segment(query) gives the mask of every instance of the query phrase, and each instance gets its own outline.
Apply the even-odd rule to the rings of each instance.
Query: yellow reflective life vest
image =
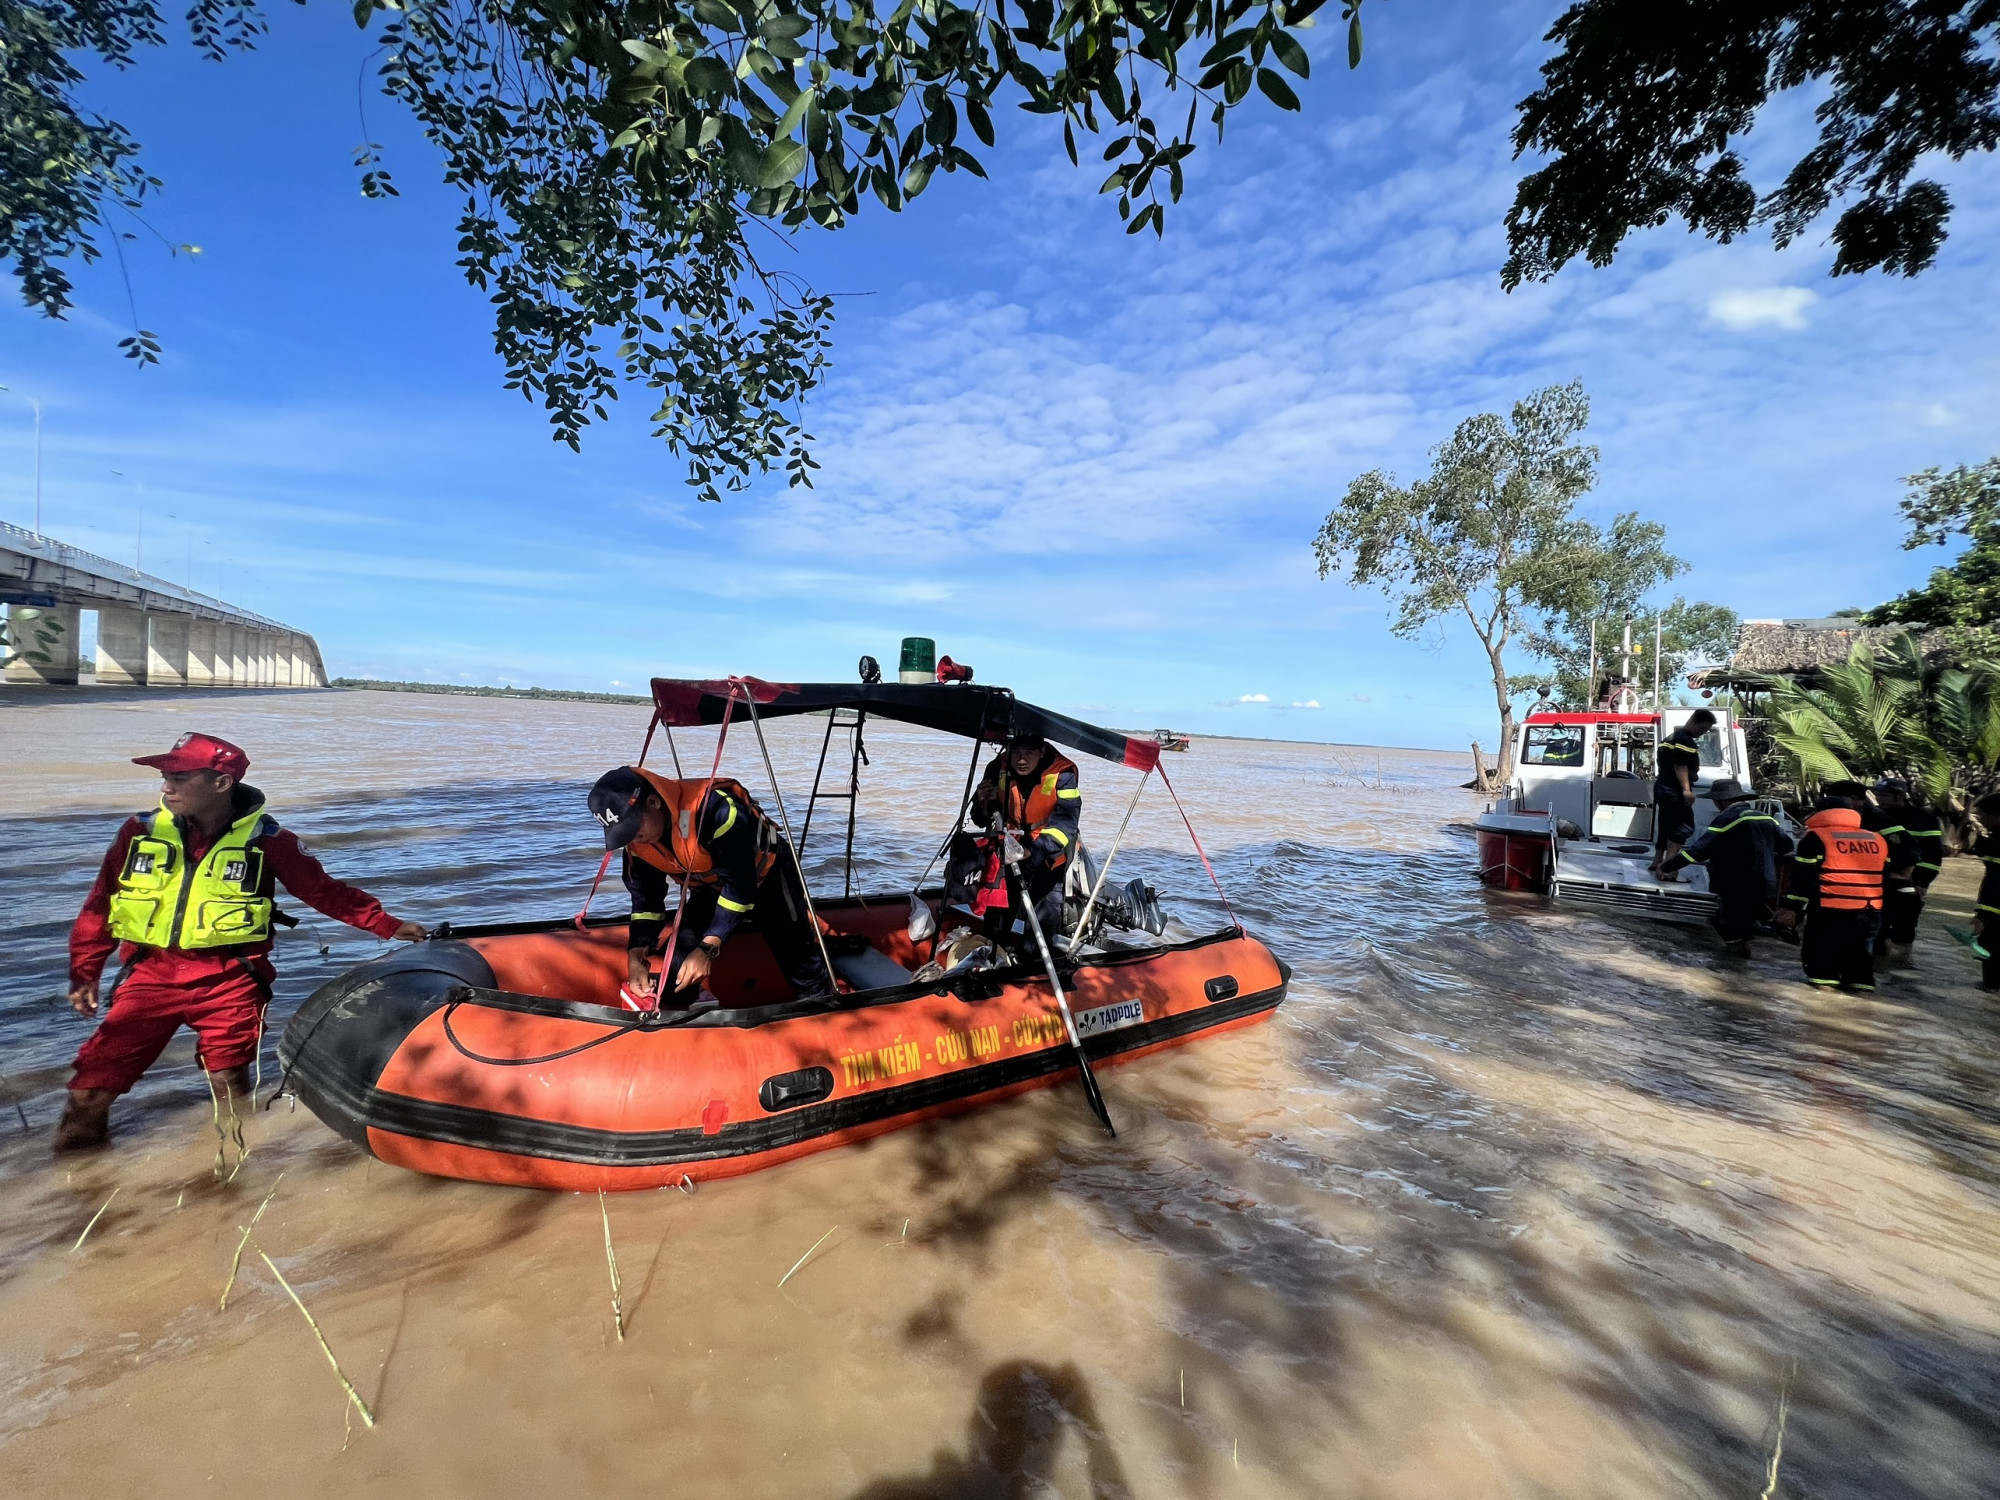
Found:
[[[191,868],[176,820],[163,805],[153,816],[149,830],[130,841],[118,886],[109,901],[109,928],[117,939],[151,947],[200,950],[262,943],[271,937],[274,901],[263,893],[264,855],[251,841],[278,829],[260,805],[232,824],[199,862]]]

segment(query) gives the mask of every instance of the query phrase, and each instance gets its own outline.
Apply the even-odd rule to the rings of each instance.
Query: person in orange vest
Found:
[[[417,942],[426,936],[421,924],[391,916],[373,896],[332,878],[299,839],[267,813],[263,793],[242,781],[251,763],[242,748],[212,735],[189,732],[165,753],[134,758],[161,776],[159,806],[126,819],[109,847],[70,934],[69,1004],[81,1016],[102,1018],[76,1056],[68,1100],[53,1143],[57,1152],[96,1147],[108,1139],[111,1106],[154,1063],[182,1024],[191,1029],[218,1111],[250,1106],[251,1063],[258,1053],[273,982],[273,925],[297,925],[274,905],[277,884],[321,913],[382,938]],[[123,963],[109,995],[100,1002],[101,975],[115,950]]]
[[[1031,906],[1046,933],[1062,932],[1064,878],[1079,839],[1081,803],[1078,767],[1037,733],[1016,734],[989,764],[971,800],[973,822],[986,829],[997,815],[1006,834],[1018,840],[1024,853],[1019,879],[1008,876],[1012,910]],[[962,833],[954,843],[954,863],[961,866],[972,856],[972,840]]]
[[[1889,843],[1882,834],[1864,828],[1860,807],[1865,792],[1855,783],[1830,784],[1818,810],[1810,816],[1793,858],[1788,908],[1778,919],[1787,926],[1802,919],[1801,959],[1808,983],[1817,987],[1838,987],[1863,992],[1874,992],[1873,949],[1881,924]]]
[[[797,863],[781,833],[740,783],[727,778],[674,779],[628,765],[604,774],[589,793],[589,808],[604,829],[605,849],[623,851],[623,879],[632,900],[628,945],[629,988],[635,996],[658,1003],[662,990],[683,1007],[714,998],[704,989],[723,946],[738,929],[747,925],[763,935],[798,1000],[824,998],[834,992],[812,923]],[[669,925],[667,897],[676,885],[681,889],[674,949],[662,965],[667,984],[657,984],[649,963]]]

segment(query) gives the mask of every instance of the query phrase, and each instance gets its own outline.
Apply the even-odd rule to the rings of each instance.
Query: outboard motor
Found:
[[[1135,877],[1121,887],[1107,891],[1100,897],[1092,917],[1093,927],[1110,927],[1128,931],[1144,931],[1157,937],[1164,933],[1165,922],[1156,892],[1139,877]],[[1065,926],[1073,935],[1073,941],[1088,941],[1089,934],[1075,933],[1076,924],[1081,921],[1088,898],[1087,886],[1080,896],[1074,893],[1065,897]]]

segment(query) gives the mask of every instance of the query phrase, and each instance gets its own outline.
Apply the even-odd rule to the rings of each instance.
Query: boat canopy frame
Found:
[[[1010,690],[985,684],[823,683],[772,683],[751,677],[710,680],[651,679],[655,723],[670,728],[721,725],[733,699],[740,710],[749,699],[755,718],[773,718],[846,708],[995,745],[1032,733],[1072,750],[1147,772],[1157,765],[1161,747],[1156,739],[1103,728],[1020,700]]]
[[[664,728],[677,775],[683,775],[672,728],[716,725],[724,736],[739,707],[744,709],[755,734],[829,975],[834,973],[804,876],[803,846],[820,788],[839,710],[854,710],[855,720],[839,724],[852,730],[843,897],[852,890],[854,823],[864,727],[870,715],[960,736],[973,742],[966,784],[952,828],[961,826],[972,795],[982,748],[1030,735],[1142,772],[1109,856],[1098,872],[1082,916],[1084,925],[1095,910],[1145,784],[1158,771],[1230,921],[1225,933],[1244,931],[1205,849],[1160,762],[1162,745],[1155,736],[1131,736],[1021,701],[1010,689],[983,684],[827,683],[773,683],[747,675],[720,679],[651,679],[654,709],[637,764],[644,765],[655,731]],[[794,838],[762,730],[763,719],[817,713],[829,715],[800,838]],[[949,833],[913,886],[913,900],[950,843]],[[933,929],[933,957],[941,933]],[[719,768],[723,743],[717,742],[716,759]]]

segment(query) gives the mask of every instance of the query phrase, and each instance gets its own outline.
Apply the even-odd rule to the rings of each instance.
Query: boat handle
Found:
[[[1227,1000],[1237,996],[1239,989],[1238,980],[1232,975],[1223,975],[1206,981],[1204,988],[1207,999],[1212,1003]]]
[[[834,1079],[830,1070],[823,1067],[811,1067],[804,1069],[772,1076],[764,1081],[759,1092],[759,1102],[765,1111],[774,1112],[816,1103],[828,1097],[833,1092]]]

